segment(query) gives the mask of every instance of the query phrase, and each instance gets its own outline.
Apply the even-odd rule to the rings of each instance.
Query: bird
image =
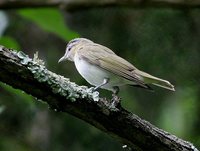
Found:
[[[153,90],[149,85],[155,85],[172,91],[176,91],[175,90],[174,86],[168,81],[151,75],[138,69],[128,61],[119,56],[110,49],[102,45],[96,43],[88,39],[84,38],[74,38],[67,44],[64,56],[59,59],[58,63],[68,60],[74,62],[76,68],[80,75],[91,85],[95,86],[94,91],[100,88],[112,91],[113,94],[117,95],[119,91],[119,87],[126,85],[129,85],[146,89]]]

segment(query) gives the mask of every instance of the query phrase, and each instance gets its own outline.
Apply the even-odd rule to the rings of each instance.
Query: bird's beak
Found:
[[[59,59],[58,63],[63,62],[65,59],[66,61],[65,56],[63,56],[63,57]]]

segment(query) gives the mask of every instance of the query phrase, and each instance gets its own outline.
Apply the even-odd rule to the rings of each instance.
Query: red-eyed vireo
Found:
[[[86,81],[92,85],[96,86],[95,90],[99,88],[106,89],[111,91],[115,94],[117,94],[120,86],[127,85],[131,85],[147,89],[152,89],[148,84],[152,84],[170,90],[175,91],[174,86],[167,81],[153,76],[140,70],[135,67],[130,63],[124,59],[115,54],[113,51],[106,47],[99,44],[93,42],[85,38],[77,38],[72,40],[67,44],[66,51],[63,57],[58,61],[61,62],[67,60],[74,61],[76,68],[81,75]]]

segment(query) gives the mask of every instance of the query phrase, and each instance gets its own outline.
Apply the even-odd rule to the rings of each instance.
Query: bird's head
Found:
[[[76,38],[70,41],[69,42],[66,47],[65,53],[63,57],[59,59],[58,63],[59,61],[59,63],[63,61],[68,60],[73,61],[74,59],[75,54],[77,50],[83,46],[83,45],[87,43],[92,43],[90,42],[94,43],[92,41],[85,38]]]

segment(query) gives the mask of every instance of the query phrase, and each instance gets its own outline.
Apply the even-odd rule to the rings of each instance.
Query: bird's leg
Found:
[[[120,97],[117,96],[117,95],[119,92],[119,87],[118,86],[114,86],[113,89],[112,100],[111,98],[112,102],[111,104],[113,104],[111,105],[116,107],[120,105],[120,99],[121,101]]]
[[[118,94],[120,89],[119,88],[118,86],[114,86],[113,89],[113,95],[117,95]]]
[[[105,85],[109,82],[109,78],[104,78],[103,83],[95,87],[94,90],[95,91],[99,88]]]

